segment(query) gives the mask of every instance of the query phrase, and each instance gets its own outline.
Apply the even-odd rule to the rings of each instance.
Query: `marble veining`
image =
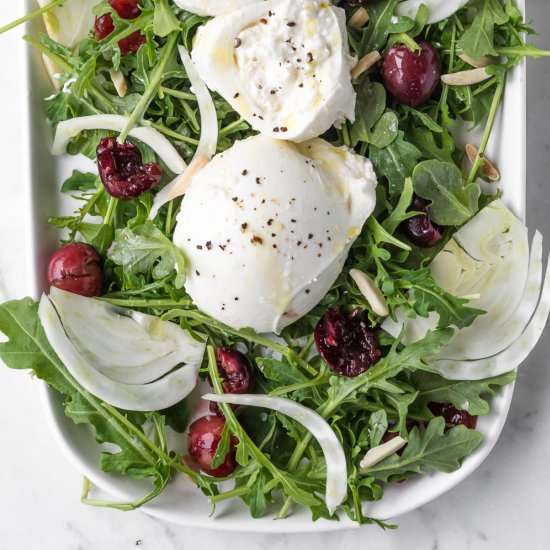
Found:
[[[414,550],[513,550],[520,548],[543,550],[550,548],[550,468],[550,425],[549,419],[550,370],[547,365],[550,348],[549,330],[538,347],[521,369],[508,421],[492,454],[476,472],[451,492],[424,507],[395,520],[400,529],[384,531],[373,526],[354,531],[327,534],[279,535],[226,534],[171,525],[137,512],[122,512],[86,507],[80,504],[81,478],[60,452],[48,431],[42,414],[36,386],[27,374],[0,369],[0,550],[191,550],[207,548],[230,550],[329,549]],[[0,72],[1,121],[0,130],[0,164],[2,168],[0,208],[0,298],[21,297],[25,291],[23,234],[27,220],[19,190],[21,155],[21,95],[19,85],[21,70],[18,54],[20,32],[0,36],[2,68]],[[550,242],[550,60],[541,60],[528,68],[528,218],[530,227],[538,227]],[[528,0],[529,16],[546,35],[534,40],[541,47],[550,48],[550,7],[547,0]],[[0,24],[17,17],[22,12],[22,3],[15,0],[3,0]]]

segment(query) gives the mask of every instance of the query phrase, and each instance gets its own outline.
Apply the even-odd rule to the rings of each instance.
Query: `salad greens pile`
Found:
[[[400,0],[389,0],[368,5],[369,22],[363,29],[349,29],[350,48],[357,57],[401,43],[417,49],[419,41],[428,40],[441,52],[444,74],[471,68],[460,55],[476,59],[495,55],[488,80],[471,86],[441,86],[440,92],[418,110],[395,102],[386,92],[375,67],[354,83],[358,95],[355,121],[322,136],[335,145],[346,145],[371,159],[379,180],[376,209],[352,248],[345,269],[326,296],[310,313],[284,330],[276,342],[250,330],[234,330],[196,309],[185,290],[185,257],[171,242],[180,199],[167,203],[153,221],[148,220],[155,191],[124,202],[108,196],[97,175],[76,171],[60,188],[80,205],[71,216],[51,216],[50,223],[63,230],[67,243],[77,239],[89,243],[104,256],[105,291],[100,299],[114,305],[141,310],[208,336],[209,352],[201,371],[203,378],[210,376],[217,391],[222,389],[211,346],[244,346],[256,365],[256,392],[287,397],[318,412],[329,423],[344,447],[348,466],[349,498],[340,509],[358,523],[383,522],[364,516],[363,503],[381,499],[386,485],[434,470],[452,472],[482,441],[481,433],[462,425],[450,428],[428,408],[429,403],[449,403],[475,416],[488,414],[490,397],[516,377],[513,372],[485,380],[455,381],[445,379],[422,360],[439,352],[457,328],[467,327],[482,312],[468,306],[468,300],[447,294],[430,276],[429,263],[457,229],[499,194],[483,196],[477,183],[482,160],[502,98],[507,73],[525,56],[542,57],[550,54],[525,43],[524,35],[532,33],[512,0],[475,0],[439,24],[427,25],[428,12],[423,5],[414,20],[394,14]],[[92,425],[96,441],[114,443],[120,450],[101,453],[101,470],[153,481],[153,491],[133,503],[100,502],[84,496],[84,503],[130,510],[159,495],[173,476],[184,472],[214,503],[241,497],[255,519],[271,512],[284,519],[294,504],[309,507],[313,518],[339,519],[329,514],[322,497],[326,479],[325,462],[319,445],[300,424],[276,412],[219,405],[228,421],[212,467],[222,463],[234,434],[238,440],[236,457],[240,467],[230,476],[235,488],[221,493],[218,480],[186,466],[179,454],[167,445],[167,430],[184,433],[190,413],[186,400],[168,410],[137,413],[118,410],[94,397],[77,383],[53,351],[38,320],[37,304],[29,298],[0,305],[0,330],[10,340],[0,345],[0,358],[12,369],[29,369],[63,395],[65,413],[74,423]],[[63,89],[47,100],[47,117],[54,126],[62,120],[93,114],[129,115],[130,121],[122,136],[143,118],[168,138],[188,161],[199,142],[200,120],[196,98],[176,52],[178,44],[190,49],[197,27],[208,19],[184,11],[166,0],[141,0],[142,13],[134,20],[123,20],[105,0],[94,8],[95,16],[111,13],[115,29],[108,39],[99,42],[92,33],[80,45],[78,54],[43,35],[24,38],[61,68]],[[382,360],[355,379],[335,375],[314,351],[313,328],[330,307],[365,310],[382,348]],[[392,316],[399,307],[409,316],[439,314],[439,326],[418,342],[406,346],[379,328],[381,321],[348,274],[351,267],[369,274],[385,296]],[[425,253],[400,233],[400,223],[416,214],[409,210],[414,194],[428,200],[430,218],[444,228],[442,242]],[[219,152],[254,133],[223,99],[214,94],[220,132]],[[479,154],[468,175],[461,170],[464,153],[452,139],[454,126],[484,127]],[[367,450],[379,445],[388,431],[408,439],[405,450],[363,470],[358,463]],[[94,158],[98,141],[114,132],[85,130],[70,142],[68,152]],[[148,41],[135,55],[121,55],[118,41],[140,30]],[[125,97],[119,97],[108,73],[113,68],[124,73],[128,88]],[[129,138],[141,151],[144,163],[159,160],[147,146]],[[351,15],[355,9],[342,1],[335,1]]]

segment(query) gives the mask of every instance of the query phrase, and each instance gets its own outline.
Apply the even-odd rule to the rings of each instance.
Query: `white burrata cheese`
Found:
[[[258,131],[275,138],[300,142],[321,135],[334,124],[338,125],[346,119],[354,120],[356,96],[351,82],[350,69],[355,63],[348,50],[344,11],[322,0],[268,0],[215,18],[199,29],[193,49],[192,56],[201,77],[211,89],[223,96],[238,113]]]
[[[320,139],[297,144],[260,135],[235,143],[231,149],[218,155],[195,177],[182,202],[173,241],[184,253],[188,261],[186,289],[198,307],[211,316],[235,328],[249,327],[259,332],[278,332],[310,311],[327,292],[343,268],[349,249],[375,205],[376,177],[369,160],[346,148],[337,148]]]
[[[187,11],[203,16],[213,16],[231,12],[238,9],[258,2],[260,0],[173,0],[176,5]]]

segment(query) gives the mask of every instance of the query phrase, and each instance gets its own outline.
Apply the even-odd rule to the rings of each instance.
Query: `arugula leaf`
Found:
[[[488,401],[481,396],[487,397],[497,395],[493,386],[504,386],[516,380],[516,373],[512,371],[498,376],[481,380],[448,380],[438,375],[419,372],[412,375],[410,382],[418,391],[418,396],[414,404],[416,408],[422,408],[431,402],[444,403],[449,402],[459,410],[464,410],[475,416],[484,415],[488,413],[490,409]]]
[[[157,36],[164,37],[168,36],[171,33],[179,30],[180,26],[179,21],[175,15],[170,9],[167,4],[167,0],[156,0],[155,5],[153,27],[154,32]]]
[[[359,141],[370,142],[369,133],[385,112],[386,106],[386,91],[381,83],[365,81],[358,91],[357,96],[355,112],[356,113],[355,120],[350,129],[351,144],[354,148]]]
[[[471,218],[478,210],[478,203],[481,192],[479,187],[475,182],[469,183],[465,182],[461,172],[455,165],[435,160],[430,160],[420,163],[413,171],[413,183],[415,192],[421,197],[429,201],[428,210],[430,217],[435,223],[445,226],[454,226],[463,224]]]
[[[83,173],[77,170],[73,170],[72,175],[62,184],[61,192],[66,193],[77,191],[86,192],[95,191],[98,185],[98,177],[96,174],[88,173]]]
[[[418,148],[414,145],[405,140],[405,136],[403,131],[399,131],[397,136],[393,142],[388,146],[384,148],[379,148],[373,145],[370,149],[370,159],[379,178],[386,177],[389,185],[389,193],[392,198],[402,193],[405,179],[412,176],[413,171],[422,154]]]
[[[386,44],[389,35],[393,33],[405,33],[413,29],[415,25],[414,21],[409,18],[395,15],[395,11],[397,4],[402,0],[387,0],[384,2],[379,2],[368,6],[367,10],[369,15],[369,23],[364,32],[361,42],[359,56],[375,50],[381,51]]]
[[[175,287],[181,289],[185,281],[185,259],[181,252],[152,222],[148,221],[131,229],[127,227],[116,232],[112,249],[107,256],[116,264],[123,266],[124,271],[130,274],[147,273],[151,272],[155,280],[162,279],[176,272]]]
[[[472,7],[476,7],[477,11],[476,15],[470,27],[463,33],[458,42],[458,46],[465,53],[475,59],[480,59],[486,55],[492,55],[497,56],[498,54],[494,46],[495,38],[494,33],[495,29],[495,25],[503,25],[508,21],[509,17],[502,6],[499,0],[477,0],[472,3]]]
[[[469,454],[481,444],[482,436],[479,432],[467,429],[464,425],[457,426],[445,433],[445,421],[441,416],[430,421],[425,431],[421,432],[418,427],[414,427],[409,434],[408,443],[401,456],[394,454],[373,467],[361,470],[361,475],[368,476],[384,482],[390,482],[405,478],[415,474],[422,474],[431,469],[449,473],[457,470],[460,466],[460,460]]]

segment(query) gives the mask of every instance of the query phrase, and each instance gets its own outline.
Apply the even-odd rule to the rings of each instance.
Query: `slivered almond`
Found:
[[[400,436],[396,436],[396,437],[385,443],[377,446],[370,449],[360,463],[360,468],[364,469],[371,468],[386,458],[397,452],[399,450],[408,442]]]
[[[350,275],[355,282],[360,292],[365,298],[375,313],[380,316],[387,316],[389,312],[386,299],[382,293],[377,287],[372,279],[368,275],[361,271],[356,269],[350,269]]]
[[[455,73],[442,75],[441,78],[442,82],[448,85],[458,86],[462,86],[476,84],[484,81],[492,77],[484,68],[475,68],[477,69],[468,70]]]
[[[116,70],[112,67],[109,71],[110,76],[118,95],[121,97],[125,97],[127,90],[127,83],[123,73],[119,70]]]
[[[361,75],[367,71],[373,66],[381,59],[381,54],[377,51],[373,51],[361,58],[355,66],[351,71],[351,75],[352,79],[357,79]]]
[[[348,22],[348,27],[355,29],[359,29],[365,26],[368,21],[369,21],[369,17],[368,13],[366,9],[361,6],[353,15]]]
[[[173,185],[168,196],[168,200],[172,200],[185,194],[185,193],[191,184],[193,177],[209,163],[210,159],[204,155],[199,155],[192,160],[192,161],[184,172],[174,180]]]
[[[495,58],[487,56],[485,56],[479,59],[475,59],[471,57],[466,54],[462,54],[458,57],[470,65],[476,68],[482,68],[486,67],[495,63]]]
[[[492,181],[499,181],[501,177],[500,173],[493,163],[485,156],[482,156],[482,164],[480,169],[482,173],[486,176]],[[468,158],[472,164],[474,164],[479,153],[479,150],[472,144],[467,144],[465,148]]]
[[[63,72],[61,68],[53,61],[49,57],[42,53],[43,62],[49,77],[54,87],[58,90],[62,89],[63,84],[55,77]]]

